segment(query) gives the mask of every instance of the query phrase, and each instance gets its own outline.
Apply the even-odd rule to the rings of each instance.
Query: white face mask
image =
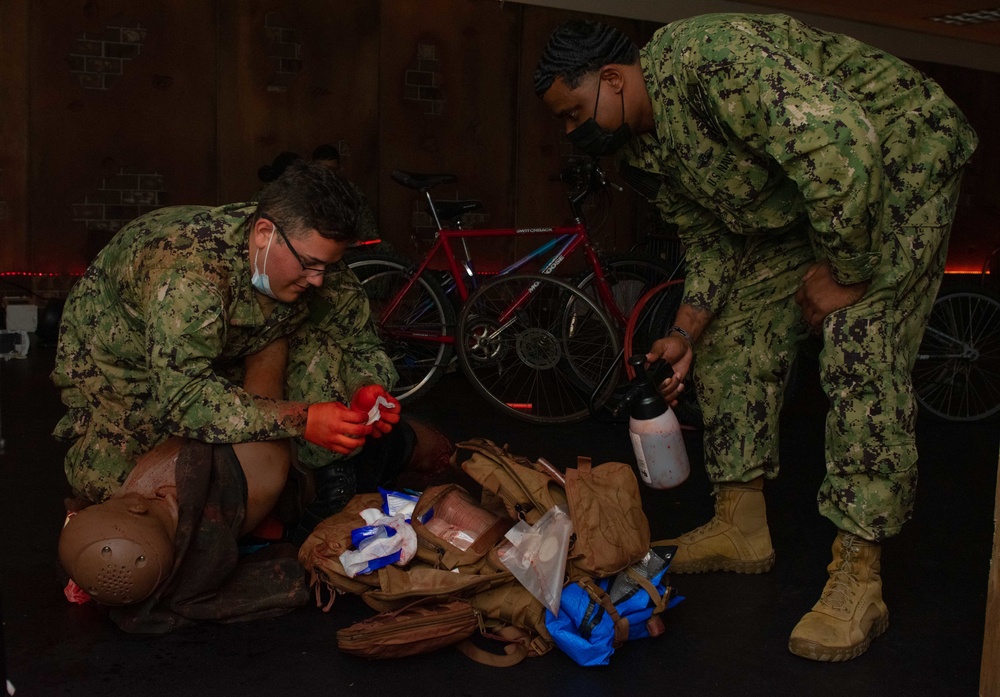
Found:
[[[270,287],[269,278],[266,272],[266,264],[275,229],[272,224],[272,231],[265,252],[265,258],[263,264],[263,272],[258,271],[257,264],[257,258],[259,254],[259,248],[255,251],[254,266],[254,271],[251,280],[251,284],[256,290],[273,299],[277,299]]]

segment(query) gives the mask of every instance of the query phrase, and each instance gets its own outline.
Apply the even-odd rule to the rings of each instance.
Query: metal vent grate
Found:
[[[948,14],[930,17],[926,19],[944,24],[962,26],[988,23],[995,22],[1000,22],[1000,8],[991,8],[982,10]]]

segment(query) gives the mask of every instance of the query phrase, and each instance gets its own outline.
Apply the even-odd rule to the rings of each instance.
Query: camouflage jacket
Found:
[[[247,235],[256,205],[243,203],[219,207],[185,206],[160,209],[131,222],[104,248],[73,289],[65,307],[53,379],[70,411],[56,428],[56,436],[78,438],[88,419],[101,417],[101,404],[113,403],[128,415],[129,424],[119,424],[119,429],[156,442],[172,433],[211,443],[227,443],[300,436],[305,428],[301,405],[254,397],[242,390],[243,359],[295,330],[311,313],[331,341],[350,348],[338,353],[344,365],[335,366],[347,395],[363,384],[384,382],[394,371],[371,327],[367,302],[355,276],[345,267],[327,276],[324,286],[310,291],[293,304],[278,303],[265,315],[252,287]],[[316,318],[318,307],[329,315]]]
[[[898,59],[848,37],[819,31],[783,15],[713,14],[680,21],[661,28],[641,51],[640,64],[653,108],[655,130],[632,139],[620,162],[623,176],[658,207],[666,220],[677,224],[689,254],[685,302],[717,312],[724,302],[746,237],[808,227],[818,254],[829,260],[839,283],[851,283],[870,279],[880,258],[878,234],[881,225],[920,224],[919,207],[969,159],[977,138],[962,114],[936,83]]]

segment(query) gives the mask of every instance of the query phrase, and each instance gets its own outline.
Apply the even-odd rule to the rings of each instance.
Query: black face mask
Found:
[[[612,132],[607,132],[599,126],[595,119],[599,100],[601,83],[600,78],[595,103],[594,115],[582,124],[566,135],[571,144],[592,156],[597,157],[612,155],[631,139],[632,132],[624,117],[624,96],[621,92],[622,106],[622,124]]]

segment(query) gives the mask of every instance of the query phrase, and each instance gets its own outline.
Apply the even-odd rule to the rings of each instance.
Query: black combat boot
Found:
[[[300,546],[319,523],[343,509],[354,495],[357,489],[355,465],[350,461],[338,461],[312,471],[315,493],[315,499],[305,507],[304,512],[290,535],[290,542]]]

